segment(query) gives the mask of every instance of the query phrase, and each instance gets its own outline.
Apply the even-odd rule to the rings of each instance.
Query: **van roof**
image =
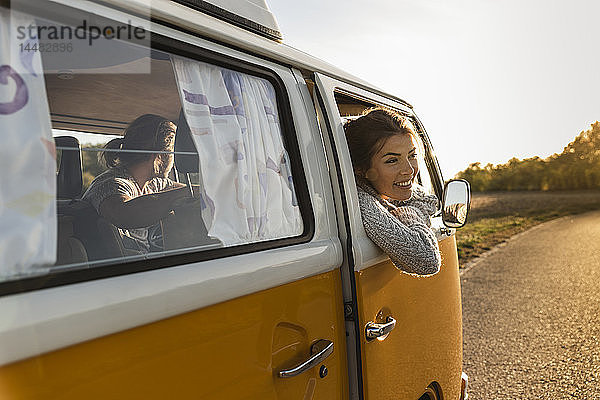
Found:
[[[274,15],[269,9],[266,0],[205,0],[201,1],[197,0],[172,0],[176,2],[207,14],[262,36],[279,41],[283,39]]]
[[[390,94],[371,84],[313,56],[285,44],[278,40],[269,39],[265,36],[231,21],[224,22],[224,18],[216,16],[212,13],[207,11],[207,7],[202,8],[197,5],[208,3],[203,0],[152,0],[152,18],[161,21],[177,26],[198,35],[263,57],[301,70],[318,72],[374,92],[385,97],[398,101],[411,108],[411,104],[400,98]],[[255,18],[255,22],[259,23],[263,26],[274,30],[279,29],[273,15],[269,10],[265,0],[209,0],[216,7],[221,7],[231,13],[240,13],[243,18]],[[120,8],[135,11],[148,0],[105,0],[106,3],[112,3]],[[309,24],[306,29],[311,29]]]

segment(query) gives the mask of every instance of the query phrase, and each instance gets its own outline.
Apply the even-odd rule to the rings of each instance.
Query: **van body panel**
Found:
[[[8,399],[73,399],[142,398],[146,399],[187,398],[229,399],[236,398],[287,399],[342,399],[347,398],[347,380],[343,310],[339,269],[146,325],[10,364],[0,368],[0,397]],[[334,341],[334,353],[323,362],[329,371],[325,380],[319,377],[318,367],[292,378],[278,378],[277,371],[291,367],[307,358],[312,344],[320,338]]]
[[[399,271],[389,260],[355,273],[359,303],[359,324],[363,327],[371,321],[383,324],[389,315],[396,319],[396,327],[384,340],[367,342],[365,336],[361,338],[362,347],[363,371],[366,399],[387,398],[418,399],[432,382],[438,382],[446,399],[458,399],[460,394],[462,363],[462,342],[460,288],[457,257],[453,256],[455,245],[455,236],[439,241],[440,249],[444,257],[440,272],[430,276],[417,276]]]
[[[295,79],[295,84],[290,83],[289,94],[291,99],[295,100],[291,105],[296,130],[300,144],[303,149],[302,157],[306,165],[310,166],[310,177],[312,186],[319,189],[311,192],[311,199],[316,222],[315,231],[315,237],[330,237],[335,243],[336,257],[336,265],[341,265],[343,257],[335,212],[336,208],[329,173],[328,162],[323,145],[322,138],[317,119],[315,108],[308,87],[299,70],[291,69]]]
[[[0,320],[4,322],[0,328],[0,365],[74,344],[184,313],[224,301],[335,269],[341,261],[339,245],[329,240],[308,245],[299,245],[294,248],[276,249],[256,255],[244,255],[213,260],[205,262],[86,282],[13,295],[0,298]]]

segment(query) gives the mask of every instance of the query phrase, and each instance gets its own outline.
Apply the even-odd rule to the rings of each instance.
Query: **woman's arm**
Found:
[[[441,260],[437,240],[434,233],[425,223],[421,212],[417,208],[409,206],[400,207],[394,211],[396,217],[388,211],[371,195],[359,189],[358,194],[363,223],[366,232],[370,239],[374,242],[386,253],[397,267],[407,272],[423,275],[433,274],[439,271]]]
[[[178,202],[190,197],[189,189],[185,186],[181,186],[173,189],[132,198],[122,194],[111,195],[101,202],[98,209],[100,215],[116,226],[125,229],[147,227],[155,224],[168,215],[170,211],[174,209]]]

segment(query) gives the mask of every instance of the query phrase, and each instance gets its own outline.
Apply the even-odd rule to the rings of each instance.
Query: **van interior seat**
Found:
[[[61,155],[60,163],[57,174],[57,198],[60,200],[72,200],[80,197],[83,187],[82,168],[81,149],[79,141],[74,137],[66,136],[54,137],[56,148],[62,150]]]
[[[61,150],[61,156],[57,174],[57,259],[56,264],[61,265],[77,263],[84,263],[88,261],[88,257],[87,252],[82,242],[74,235],[74,217],[62,213],[63,209],[80,197],[82,190],[83,182],[82,175],[81,152],[79,141],[76,138],[67,136],[55,137],[55,144],[57,149]]]
[[[87,252],[82,242],[74,236],[74,230],[73,217],[65,215],[58,215],[58,232],[56,265],[62,265],[88,262]]]

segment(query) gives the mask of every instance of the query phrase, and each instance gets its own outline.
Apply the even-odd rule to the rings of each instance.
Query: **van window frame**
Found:
[[[288,92],[283,81],[276,72],[265,66],[242,60],[235,57],[204,48],[199,45],[185,42],[162,35],[151,31],[150,48],[198,61],[207,63],[265,79],[272,84],[275,91],[284,146],[289,156],[295,191],[303,224],[303,233],[297,236],[198,251],[185,252],[184,248],[180,254],[162,256],[159,254],[145,259],[121,262],[95,267],[52,272],[52,268],[46,274],[20,278],[0,283],[0,297],[9,295],[90,281],[179,266],[187,264],[257,252],[311,242],[315,232],[315,219],[307,181],[303,166],[303,161],[296,131]],[[234,51],[240,51],[232,47],[220,45]],[[167,28],[185,32],[170,25]],[[250,54],[254,58],[265,59],[255,54]],[[282,63],[276,63],[286,68]]]
[[[434,188],[440,202],[439,206],[441,207],[441,202],[443,198],[444,182],[443,174],[430,139],[423,124],[417,115],[413,111],[412,118],[413,122],[420,136],[422,137],[425,150],[424,160],[428,168]]]

